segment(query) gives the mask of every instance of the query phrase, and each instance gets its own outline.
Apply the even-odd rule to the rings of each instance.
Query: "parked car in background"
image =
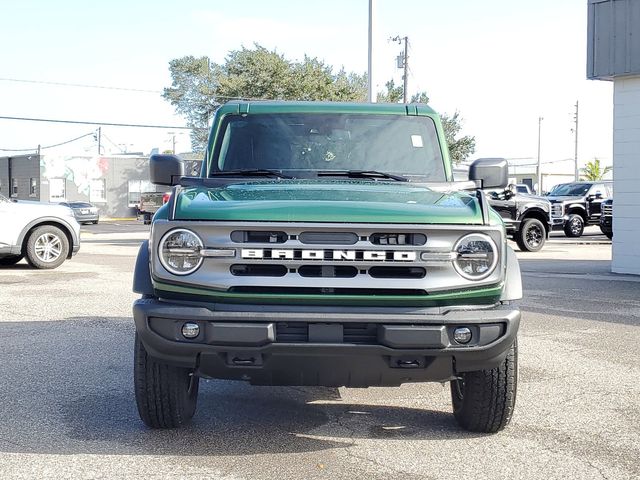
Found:
[[[156,211],[166,203],[167,203],[170,197],[170,192],[149,192],[141,194],[137,215],[138,217],[142,216],[145,225],[151,224],[151,220]]]
[[[544,245],[553,226],[560,225],[564,222],[561,210],[551,204],[546,198],[528,194],[519,193],[517,186],[512,184],[505,189],[486,191],[490,206],[500,214],[505,224],[506,232],[517,244],[521,251],[539,251]]]
[[[25,258],[29,264],[38,269],[49,269],[56,268],[78,251],[80,247],[80,226],[76,220],[73,211],[68,207],[60,205],[41,202],[10,200],[0,194],[0,221],[2,225],[0,232],[0,265],[12,265]]]
[[[546,198],[554,205],[562,208],[564,220],[563,229],[567,237],[580,237],[586,225],[599,225],[601,215],[601,205],[604,200],[613,196],[613,187],[611,181],[599,181],[595,182],[575,182],[560,184],[554,187]]]
[[[78,223],[83,224],[98,224],[99,220],[99,213],[98,208],[90,203],[86,202],[60,202],[60,206],[61,205],[71,208]]]
[[[602,213],[600,219],[600,228],[603,234],[607,236],[611,240],[613,237],[612,223],[613,217],[613,198],[603,201],[601,205]]]

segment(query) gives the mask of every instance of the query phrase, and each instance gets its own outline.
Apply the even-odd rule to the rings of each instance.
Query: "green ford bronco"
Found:
[[[252,384],[346,387],[397,386],[406,382],[450,382],[454,417],[465,430],[494,433],[510,422],[516,398],[518,309],[511,303],[522,296],[519,264],[507,242],[501,216],[490,209],[482,191],[507,186],[507,165],[503,159],[480,159],[472,164],[467,182],[455,182],[439,115],[425,105],[288,102],[231,102],[216,110],[200,177],[186,177],[180,157],[154,154],[150,159],[151,182],[174,187],[169,201],[154,215],[149,242],[142,245],[136,262],[133,289],[142,296],[132,305],[135,323],[135,393],[140,417],[150,428],[173,428],[188,422],[195,412],[200,377],[246,381]]]

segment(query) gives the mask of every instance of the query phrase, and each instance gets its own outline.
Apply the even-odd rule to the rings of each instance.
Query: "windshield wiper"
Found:
[[[327,170],[325,171],[318,171],[316,176],[343,176],[351,178],[377,178],[390,179],[403,182],[409,181],[406,177],[373,170]]]
[[[218,171],[210,172],[209,177],[232,176],[272,176],[284,179],[291,179],[295,177],[287,175],[281,173],[276,170],[266,169],[233,169],[235,170]]]

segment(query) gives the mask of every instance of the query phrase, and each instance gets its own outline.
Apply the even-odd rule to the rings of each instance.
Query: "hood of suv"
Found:
[[[192,187],[183,189],[176,200],[175,220],[260,221],[392,223],[407,223],[482,224],[482,216],[477,200],[465,192],[437,192],[423,185],[409,183],[353,180],[345,181],[317,180],[277,180],[279,181],[242,182],[214,188]]]
[[[26,216],[41,217],[47,216],[58,217],[74,217],[72,209],[63,205],[55,204],[44,202],[24,200],[18,200],[9,202],[10,208],[20,212]]]
[[[578,201],[584,199],[584,196],[548,196],[546,197],[550,202],[555,203],[571,202]]]

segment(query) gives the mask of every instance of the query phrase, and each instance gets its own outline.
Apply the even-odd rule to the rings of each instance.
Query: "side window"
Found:
[[[137,207],[140,201],[141,193],[154,192],[155,188],[151,182],[147,180],[129,180],[128,185],[128,207]]]
[[[605,184],[594,184],[590,189],[588,193],[590,195],[595,195],[599,194],[603,197],[607,196],[606,195],[606,191],[604,185]]]
[[[56,203],[66,200],[66,178],[51,178],[49,181],[49,201]]]
[[[38,183],[36,178],[30,178],[30,185],[29,196],[32,197],[37,197],[37,185]]]
[[[93,179],[90,183],[90,201],[98,203],[106,202],[106,179]]]

